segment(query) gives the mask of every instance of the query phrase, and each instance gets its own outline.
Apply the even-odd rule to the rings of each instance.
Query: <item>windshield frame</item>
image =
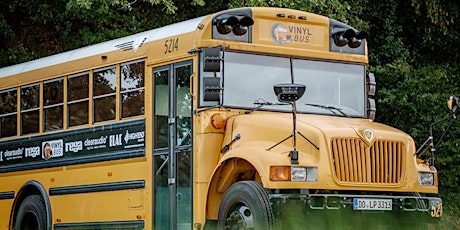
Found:
[[[367,118],[367,100],[366,63],[350,62],[331,60],[310,59],[303,57],[299,57],[253,53],[226,50],[221,52],[222,62],[221,71],[213,74],[217,78],[221,79],[221,91],[220,102],[203,104],[201,99],[199,104],[206,107],[212,105],[238,109],[275,111],[280,112],[291,112],[291,107],[279,102],[274,92],[273,86],[282,83],[292,83],[306,85],[307,89],[303,97],[296,102],[297,113]],[[319,98],[330,100],[328,101],[314,99],[313,93],[320,95]],[[201,71],[202,75],[209,78],[211,74]],[[200,90],[200,98],[202,98],[202,90]],[[201,88],[203,83],[199,83]]]

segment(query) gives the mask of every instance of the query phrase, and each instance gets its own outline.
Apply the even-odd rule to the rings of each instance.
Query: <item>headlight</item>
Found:
[[[293,166],[271,166],[270,171],[270,180],[275,181],[301,181],[314,182],[318,181],[318,176],[317,167],[313,167]]]
[[[419,172],[418,175],[418,181],[420,186],[434,186],[435,184],[435,180],[434,173],[428,172]]]
[[[307,175],[307,169],[303,167],[292,167],[291,170],[291,181],[306,181]]]

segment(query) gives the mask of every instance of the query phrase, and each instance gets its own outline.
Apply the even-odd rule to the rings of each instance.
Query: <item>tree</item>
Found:
[[[0,50],[0,67],[14,64],[150,29],[229,8],[256,6],[292,8],[319,14],[347,23],[359,30],[369,31],[368,45],[369,49],[370,70],[377,75],[377,121],[396,127],[410,134],[419,145],[427,138],[429,125],[436,120],[448,114],[445,103],[446,96],[451,93],[460,96],[459,72],[460,48],[460,26],[457,19],[460,18],[460,2],[447,0],[412,0],[408,1],[388,0],[381,1],[359,0],[355,1],[333,0],[222,0],[218,1],[202,0],[53,0],[44,2],[31,0],[0,1]],[[460,172],[460,149],[458,139],[460,135],[460,121],[452,126],[450,133],[444,138],[445,142],[437,146],[436,157],[439,174],[439,190],[448,211],[446,230],[460,226],[460,194],[459,184]],[[437,136],[443,131],[441,126],[434,131]]]
[[[0,6],[0,40],[5,41],[0,44],[0,67],[11,65],[62,52],[151,29],[225,9],[226,5],[225,1],[211,3],[205,6],[204,0],[188,0],[182,1],[160,0],[52,0],[43,2],[31,0],[17,0],[13,1],[1,1]]]

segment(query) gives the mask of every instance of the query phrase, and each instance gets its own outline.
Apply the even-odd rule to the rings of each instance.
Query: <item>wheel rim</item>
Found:
[[[243,204],[239,204],[234,206],[233,207],[233,208],[229,210],[229,214],[226,219],[225,226],[225,230],[248,229],[254,229],[253,213],[249,207]]]

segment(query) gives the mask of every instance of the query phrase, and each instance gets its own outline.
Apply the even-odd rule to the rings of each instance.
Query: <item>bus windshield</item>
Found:
[[[365,117],[365,66],[361,64],[356,64],[308,60],[286,57],[267,56],[232,52],[226,52],[224,62],[224,85],[223,102],[224,106],[246,108],[254,108],[261,104],[279,103],[273,89],[274,85],[282,83],[294,83],[306,85],[306,90],[303,96],[296,103],[297,112],[359,117]],[[273,110],[290,111],[292,106],[280,105],[268,105],[263,107],[264,110]]]

